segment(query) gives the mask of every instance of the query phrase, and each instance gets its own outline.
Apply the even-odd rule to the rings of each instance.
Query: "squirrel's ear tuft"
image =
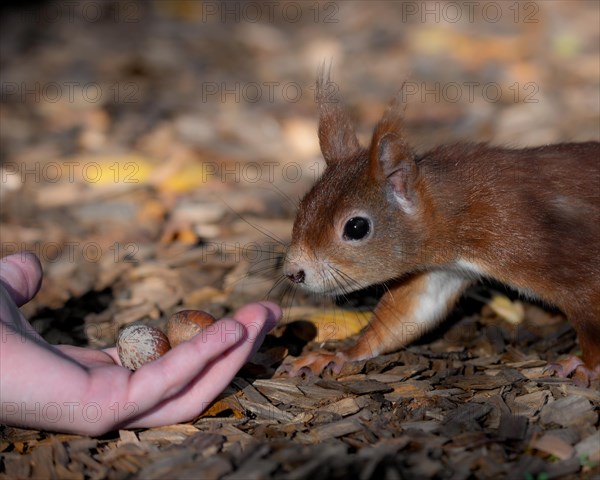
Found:
[[[403,209],[408,212],[413,211],[415,206],[416,198],[415,184],[418,176],[418,171],[413,152],[403,137],[403,103],[401,99],[402,90],[393,100],[375,129],[370,149],[370,172],[376,178],[385,179],[391,186],[395,196]]]
[[[372,139],[370,157],[372,174],[380,171],[387,177],[391,171],[395,169],[397,163],[401,162],[405,158],[413,159],[414,155],[408,144],[405,142],[403,132],[404,127],[403,114],[405,107],[402,97],[402,88],[390,103],[381,119],[375,128]],[[385,148],[382,153],[382,142],[385,138]]]
[[[319,69],[316,85],[316,99],[318,103],[319,115],[319,122],[318,133],[321,150],[326,163],[330,165],[354,156],[360,151],[360,146],[353,126],[346,111],[342,107],[337,96],[338,86],[330,80],[331,63],[325,72],[325,61]]]

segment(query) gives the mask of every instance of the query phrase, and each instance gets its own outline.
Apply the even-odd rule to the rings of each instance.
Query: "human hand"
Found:
[[[23,253],[0,258],[0,422],[25,427],[90,435],[99,435],[118,428],[150,427],[187,421],[201,413],[227,385],[262,342],[266,334],[281,317],[281,309],[273,303],[263,302],[246,305],[229,318],[218,320],[207,334],[201,334],[167,352],[164,356],[134,372],[122,367],[115,348],[100,350],[70,346],[54,346],[47,343],[24,318],[18,307],[31,299],[38,292],[43,272],[39,261],[33,254]]]

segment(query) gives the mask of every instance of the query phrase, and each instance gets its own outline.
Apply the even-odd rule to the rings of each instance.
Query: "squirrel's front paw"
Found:
[[[348,360],[346,356],[340,352],[336,353],[330,352],[312,352],[297,358],[290,363],[282,364],[279,368],[276,375],[281,376],[286,375],[292,377],[299,376],[303,374],[311,373],[318,375],[327,369],[330,369],[332,373],[336,375],[340,373],[341,369]]]
[[[573,380],[573,384],[580,386],[586,386],[590,385],[591,381],[600,379],[600,367],[598,367],[593,370],[587,367],[585,363],[578,357],[574,355],[571,355],[554,363],[549,364],[546,368],[546,370],[551,372],[562,378],[566,378],[570,376]]]

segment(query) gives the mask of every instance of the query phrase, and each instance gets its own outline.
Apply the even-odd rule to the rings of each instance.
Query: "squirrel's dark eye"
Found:
[[[361,240],[369,234],[370,230],[370,222],[367,218],[361,217],[353,217],[348,220],[345,225],[344,228],[343,236],[345,240]]]

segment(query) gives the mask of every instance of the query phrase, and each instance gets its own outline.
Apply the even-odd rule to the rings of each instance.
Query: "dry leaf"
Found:
[[[178,193],[182,193],[194,190],[205,184],[214,177],[213,164],[190,163],[185,165],[172,175],[159,182],[159,188],[164,191],[168,191]]]
[[[491,309],[500,317],[506,321],[514,325],[517,325],[523,322],[525,314],[523,304],[519,301],[512,301],[504,295],[496,294],[488,304]]]
[[[358,333],[367,325],[372,314],[371,312],[349,311],[336,309],[310,315],[308,319],[317,326],[317,335],[314,341],[323,342],[331,340],[339,340],[347,338]]]
[[[83,180],[91,186],[103,188],[111,186],[131,184],[135,186],[141,185],[147,182],[150,178],[151,173],[154,167],[150,161],[144,157],[134,154],[128,155],[91,157],[81,160],[81,173]]]
[[[206,410],[201,413],[200,417],[217,417],[227,412],[231,411],[233,418],[244,418],[245,414],[244,409],[236,398],[232,396],[228,396],[223,398],[218,399],[211,404]]]

